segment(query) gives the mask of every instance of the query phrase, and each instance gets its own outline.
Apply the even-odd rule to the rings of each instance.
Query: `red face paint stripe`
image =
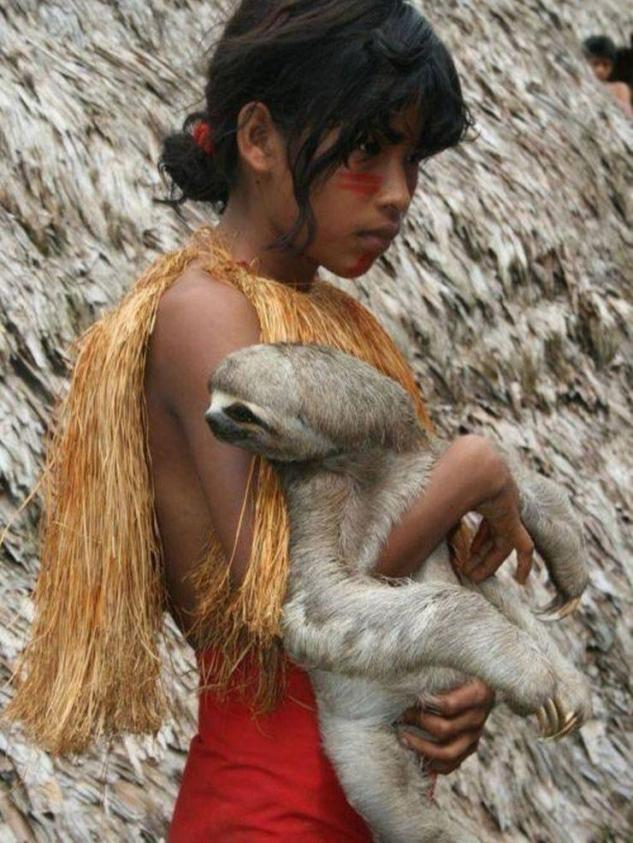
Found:
[[[339,184],[341,188],[365,195],[371,195],[379,189],[382,182],[381,177],[372,174],[345,172],[340,174],[339,179]]]
[[[341,179],[339,183],[341,187],[345,187],[349,190],[361,190],[366,191],[370,190],[374,193],[380,185],[377,186],[372,184],[360,184],[354,181],[349,181],[345,179]]]
[[[346,179],[341,179],[339,183],[340,186],[348,190],[356,190],[361,191],[364,193],[375,193],[380,188],[380,184],[360,184],[359,182],[349,181]]]
[[[367,184],[371,184],[378,187],[383,179],[381,177],[374,174],[366,173],[356,173],[349,171],[345,171],[340,174],[340,179],[352,181],[358,183]]]

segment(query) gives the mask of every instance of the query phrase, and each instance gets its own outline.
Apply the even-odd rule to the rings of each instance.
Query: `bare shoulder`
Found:
[[[199,381],[205,371],[208,375],[226,355],[239,348],[257,343],[260,338],[260,327],[255,309],[241,292],[222,280],[214,278],[200,267],[192,266],[186,270],[163,295],[159,304],[149,349],[148,372],[154,391],[169,403],[182,391],[183,381],[194,379]]]
[[[252,325],[257,324],[257,317],[254,308],[243,294],[230,284],[213,276],[200,267],[195,265],[186,269],[163,295],[159,304],[156,323],[157,328],[171,327],[176,328],[184,322],[211,320],[212,325],[221,327],[228,318],[230,324],[242,322]]]
[[[632,94],[631,89],[627,83],[618,81],[619,82],[607,83],[611,93],[620,103],[630,106],[632,101]]]
[[[630,95],[630,90],[629,86],[625,83],[620,81],[614,82],[608,82],[607,84],[609,89],[614,93],[625,95]]]

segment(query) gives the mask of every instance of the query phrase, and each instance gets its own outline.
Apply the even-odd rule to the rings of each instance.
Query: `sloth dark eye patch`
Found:
[[[224,413],[232,420],[238,423],[245,424],[251,424],[259,426],[266,429],[267,425],[248,408],[244,404],[236,403],[225,408]]]

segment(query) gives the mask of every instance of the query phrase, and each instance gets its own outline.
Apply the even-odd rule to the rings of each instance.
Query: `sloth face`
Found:
[[[214,434],[222,440],[277,461],[289,462],[323,459],[330,456],[367,450],[372,447],[400,449],[410,445],[420,433],[412,404],[402,387],[362,361],[341,352],[317,345],[282,344],[248,346],[227,356],[212,374],[208,385],[212,398],[206,418]]]
[[[297,416],[281,416],[269,407],[263,407],[255,403],[219,390],[213,390],[211,398],[211,403],[205,415],[206,420],[215,436],[220,440],[262,455],[272,460],[287,462],[308,460],[326,456],[334,450],[334,446],[329,440],[310,429],[302,418]]]

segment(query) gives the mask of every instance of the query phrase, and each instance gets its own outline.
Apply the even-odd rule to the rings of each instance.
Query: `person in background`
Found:
[[[629,117],[633,117],[633,111],[632,90],[626,82],[613,80],[612,77],[618,55],[618,51],[616,45],[609,37],[600,35],[587,38],[583,43],[583,52],[594,73],[595,77],[606,86],[610,93],[616,100],[624,113]]]

